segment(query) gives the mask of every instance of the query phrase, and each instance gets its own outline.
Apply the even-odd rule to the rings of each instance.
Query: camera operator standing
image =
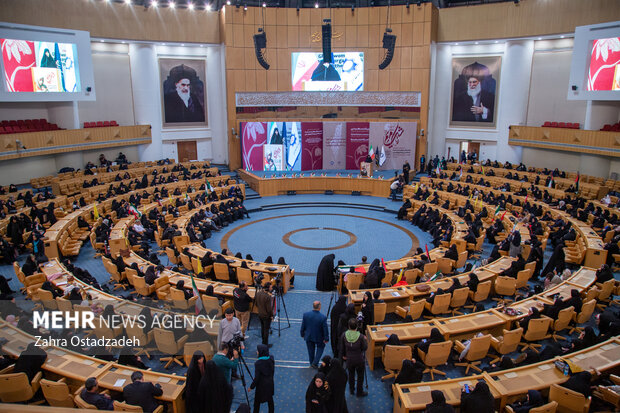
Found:
[[[270,293],[271,289],[271,282],[266,282],[262,290],[257,291],[255,298],[255,303],[261,324],[261,328],[262,344],[270,346],[268,342],[271,322],[273,318],[273,297]]]
[[[357,397],[363,397],[369,394],[363,390],[363,385],[365,370],[365,353],[367,349],[367,344],[366,337],[358,331],[358,324],[357,320],[352,318],[348,322],[348,330],[340,337],[340,348],[339,353],[346,362],[348,372],[350,393],[354,395],[355,375],[357,372]]]
[[[250,317],[250,310],[249,306],[252,301],[251,297],[247,294],[248,288],[246,281],[240,281],[238,287],[234,289],[233,294],[233,299],[236,316],[241,322],[241,330],[244,335],[247,329],[249,323]],[[247,336],[243,337],[247,339]]]
[[[230,385],[231,379],[232,371],[237,369],[239,362],[238,360],[239,356],[238,350],[232,348],[232,356],[229,356],[229,352],[230,348],[228,342],[222,341],[220,345],[220,351],[214,355],[212,360],[218,367],[222,372],[228,384]]]
[[[225,312],[225,318],[220,321],[218,340],[218,345],[221,343],[228,343],[234,338],[236,334],[243,336],[240,321],[234,315],[234,310],[231,308],[227,308]],[[242,350],[244,347],[243,343],[240,343]]]

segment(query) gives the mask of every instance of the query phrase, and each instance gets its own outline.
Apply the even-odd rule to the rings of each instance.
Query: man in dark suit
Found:
[[[159,405],[154,397],[163,395],[163,390],[159,384],[153,385],[153,383],[143,381],[143,374],[139,371],[135,371],[131,376],[132,383],[124,387],[123,392],[123,396],[126,403],[133,405],[140,406],[144,412],[150,413],[154,411]]]
[[[481,84],[482,78],[479,76],[470,76],[467,80],[467,90],[454,96],[453,106],[452,121],[481,122],[493,122],[494,116],[494,112],[495,94],[482,89]]]
[[[313,303],[313,310],[305,313],[304,312],[300,333],[305,340],[307,345],[310,365],[314,368],[317,368],[325,347],[325,345],[329,340],[329,334],[327,324],[327,317],[320,313],[321,304],[318,300]]]
[[[97,381],[95,377],[91,377],[86,380],[83,391],[82,389],[80,396],[86,403],[93,405],[99,410],[114,410],[113,402],[111,398],[108,394],[102,394],[98,393],[98,389],[99,390]]]

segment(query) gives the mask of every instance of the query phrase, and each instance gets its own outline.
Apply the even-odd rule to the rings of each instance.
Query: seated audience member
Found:
[[[29,381],[32,381],[36,374],[41,371],[41,367],[45,362],[47,358],[46,352],[39,346],[35,346],[35,342],[31,342],[21,354],[16,361],[14,366],[13,373],[25,373],[27,376]]]
[[[531,307],[529,311],[528,312],[528,316],[527,316],[518,322],[519,326],[523,328],[523,335],[525,335],[531,319],[537,319],[541,318],[541,315],[539,309],[535,307]]]
[[[561,386],[565,388],[569,389],[582,394],[587,398],[591,396],[592,393],[591,388],[592,373],[586,371],[575,373],[570,375],[572,376],[565,382]]]
[[[490,391],[488,385],[484,382],[479,381],[473,389],[473,391],[467,384],[468,387],[462,389],[461,396],[461,401],[460,412],[465,413],[495,413],[494,401],[494,397]]]
[[[445,396],[443,392],[439,390],[432,390],[431,395],[432,402],[426,405],[425,413],[454,413],[454,409],[446,401]]]
[[[163,391],[159,383],[155,384],[143,381],[143,374],[139,371],[135,371],[131,376],[131,383],[124,387],[123,392],[123,396],[126,403],[133,405],[140,406],[144,412],[151,413],[158,407],[158,403],[154,397],[163,395]]]
[[[384,303],[384,300],[380,299],[380,294],[381,294],[380,290],[374,290],[373,293],[373,302],[376,303]]]
[[[443,336],[438,328],[432,328],[431,333],[429,339],[424,339],[419,343],[414,346],[414,354],[417,354],[417,349],[427,354],[429,348],[431,344],[444,342],[445,340],[444,336]]]
[[[401,369],[398,375],[395,379],[394,384],[404,384],[417,383],[421,382],[423,377],[423,373],[426,368],[426,366],[414,358],[410,360],[408,359],[403,360],[402,364]]]
[[[91,377],[86,380],[83,391],[82,389],[80,396],[86,403],[93,405],[99,410],[114,410],[113,401],[108,394],[100,394],[97,380],[95,377]]]
[[[545,403],[542,396],[539,391],[533,390],[528,390],[527,397],[512,404],[511,406],[515,413],[527,413],[531,409],[542,406]]]

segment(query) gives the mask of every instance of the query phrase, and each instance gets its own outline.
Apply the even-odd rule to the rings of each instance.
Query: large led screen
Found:
[[[593,40],[589,60],[589,67],[587,83],[587,91],[620,91],[620,37],[607,38]]]
[[[26,40],[24,39],[0,39],[2,52],[4,81],[8,92],[80,92],[80,82],[76,44]]]
[[[349,52],[333,53],[333,63],[323,63],[323,53],[303,52],[299,53],[292,53],[292,91],[362,91],[364,78],[364,52]]]

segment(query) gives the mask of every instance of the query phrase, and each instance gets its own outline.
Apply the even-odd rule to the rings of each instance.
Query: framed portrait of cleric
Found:
[[[160,77],[162,86],[162,118],[164,127],[204,126],[208,123],[206,102],[206,88],[205,84],[206,70],[206,64],[205,60],[161,58],[159,62]]]
[[[476,128],[496,128],[497,119],[498,97],[501,67],[501,56],[472,56],[468,57],[452,58],[452,90],[449,126]]]

